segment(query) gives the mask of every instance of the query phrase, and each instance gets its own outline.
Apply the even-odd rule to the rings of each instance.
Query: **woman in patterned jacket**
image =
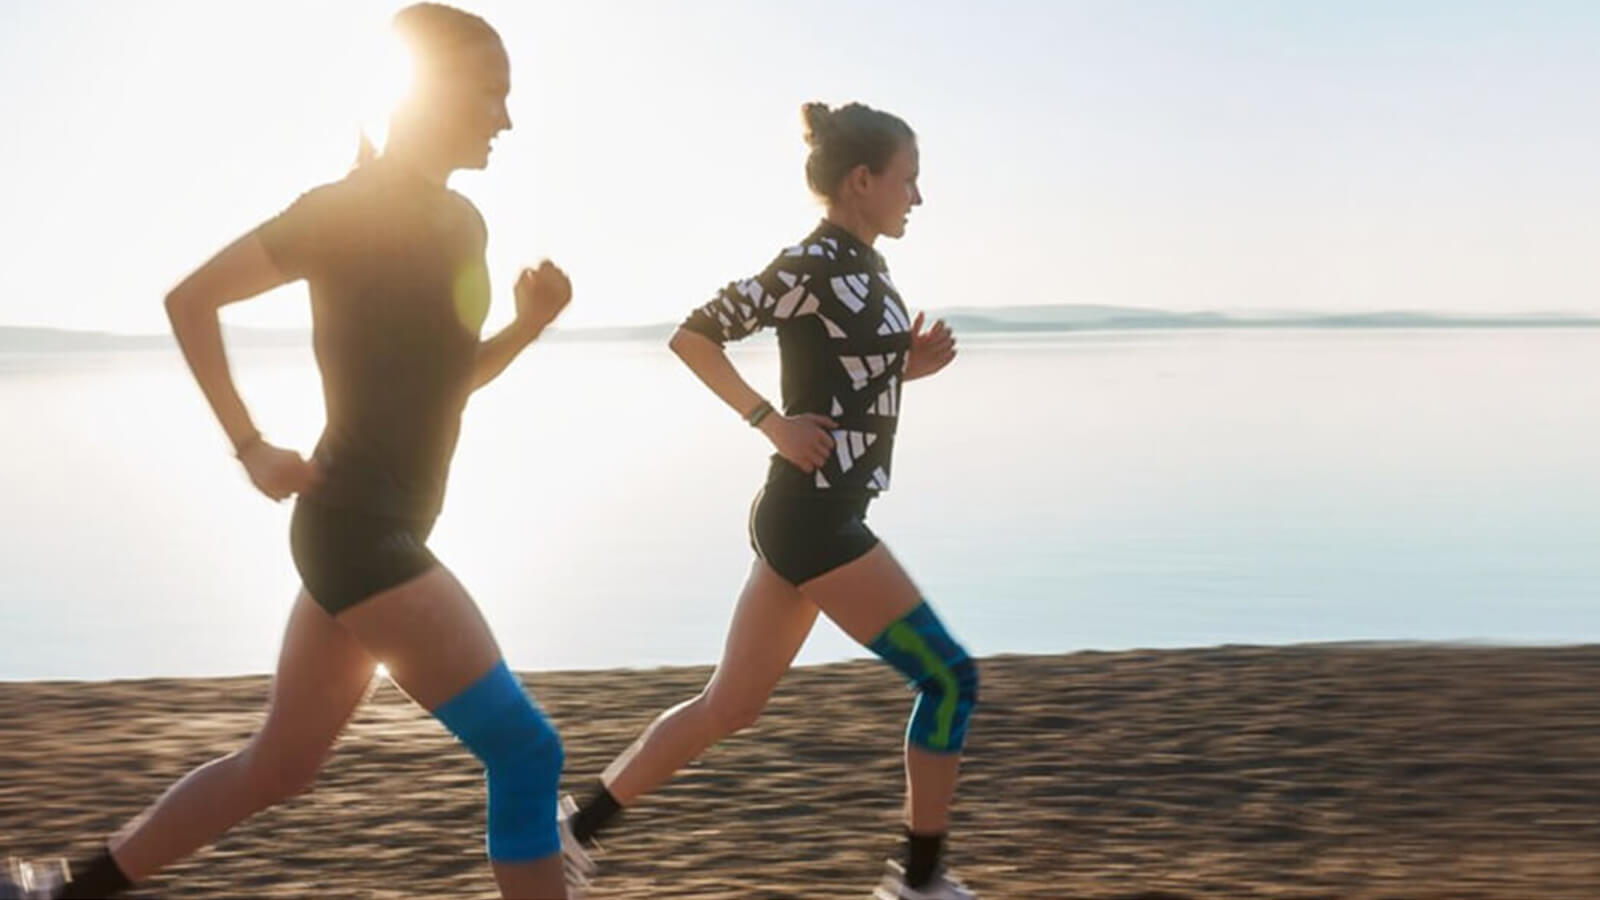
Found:
[[[888,550],[865,524],[869,503],[889,486],[892,452],[903,383],[940,372],[955,356],[954,338],[942,321],[924,331],[922,314],[910,317],[875,246],[878,237],[902,237],[910,211],[920,204],[917,145],[913,131],[899,117],[855,103],[833,110],[816,102],[803,107],[808,145],[807,182],[827,208],[822,223],[753,278],[730,284],[686,318],[669,345],[712,392],[770,439],[777,451],[750,513],[750,538],[756,557],[735,611],[720,664],[701,694],[662,713],[607,770],[583,807],[564,797],[569,865],[593,872],[594,863],[584,849],[614,817],[720,739],[753,723],[821,613],[906,676],[917,692],[906,739],[906,852],[903,864],[891,860],[875,895],[883,900],[969,900],[975,896],[946,872],[940,860],[967,726],[977,697],[977,669]],[[781,413],[746,382],[724,353],[724,345],[767,326],[776,329],[783,369]]]

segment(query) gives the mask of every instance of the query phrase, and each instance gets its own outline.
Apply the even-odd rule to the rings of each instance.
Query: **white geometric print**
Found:
[[[884,320],[877,332],[879,336],[910,332],[910,323],[904,318],[904,314],[893,303],[885,302],[884,307]]]
[[[796,307],[807,294],[806,288],[801,284],[793,287],[779,298],[774,309],[774,316],[778,319],[786,319],[791,317]]]
[[[830,283],[837,298],[854,313],[859,313],[864,309],[867,292],[865,288],[865,279],[858,275],[850,276],[836,276],[830,279]],[[858,283],[861,287],[857,290]]]
[[[830,432],[835,442],[834,448],[841,472],[849,472],[855,462],[865,456],[867,449],[878,439],[876,434],[852,430],[839,429]]]
[[[859,490],[880,491],[888,488],[891,468],[889,453],[900,410],[899,396],[912,319],[877,254],[835,225],[824,223],[802,241],[784,250],[758,277],[729,285],[691,315],[684,325],[721,342],[740,340],[763,328],[778,328],[785,366],[801,363],[811,366],[804,396],[818,398],[808,410],[827,413],[837,423],[831,430],[835,443],[824,464],[804,481],[820,491]],[[794,324],[813,315],[821,323],[819,328]],[[826,362],[829,357],[839,360],[837,367]]]
[[[759,305],[764,297],[764,290],[758,279],[748,279],[738,284],[737,289],[738,293]]]
[[[897,386],[897,378],[891,376],[887,387],[867,410],[869,414],[893,417],[898,413],[896,400]]]
[[[845,431],[841,430],[834,430],[831,434],[833,438],[835,452],[838,459],[841,472],[847,473],[853,464],[855,457],[851,453]]]
[[[798,257],[805,256],[833,258],[833,254],[820,244],[800,244],[785,249],[782,255],[788,257]]]
[[[859,390],[867,384],[869,379],[866,367],[861,357],[853,356],[840,356],[839,360],[851,378],[853,388]]]

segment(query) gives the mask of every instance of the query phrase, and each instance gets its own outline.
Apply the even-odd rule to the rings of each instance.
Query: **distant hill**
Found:
[[[943,318],[959,333],[1069,332],[1074,331],[1308,328],[1366,329],[1419,328],[1503,328],[1600,327],[1600,317],[1561,313],[1527,313],[1508,315],[1466,315],[1400,311],[1379,311],[1355,313],[1238,312],[1180,312],[1150,308],[1063,304],[1055,305],[991,307],[955,307],[928,311],[929,318]],[[0,326],[0,352],[43,353],[174,348],[170,335],[130,335],[45,328]],[[666,340],[676,323],[657,323],[635,326],[553,329],[548,338],[560,341]],[[225,331],[230,345],[260,347],[305,346],[310,341],[307,331],[299,329],[230,328]]]
[[[1600,327],[1600,318],[1559,313],[1520,314],[1500,316],[1474,316],[1403,311],[1381,311],[1354,313],[1237,312],[1177,312],[1157,309],[1092,305],[985,307],[956,307],[929,313],[944,318],[956,331],[975,332],[998,331],[1058,331],[1147,329],[1353,328]]]
[[[33,353],[157,350],[175,349],[175,339],[170,334],[142,334],[134,335],[49,328],[0,326],[0,352]],[[302,346],[309,344],[309,332],[298,329],[225,328],[225,338],[230,345],[255,347]]]

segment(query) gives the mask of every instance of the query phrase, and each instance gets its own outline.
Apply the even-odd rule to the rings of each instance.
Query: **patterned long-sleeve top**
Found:
[[[780,348],[782,401],[784,414],[818,413],[836,421],[834,453],[822,467],[808,475],[775,453],[769,473],[768,488],[794,492],[876,493],[889,488],[892,453],[907,355],[911,343],[910,320],[881,255],[843,228],[824,220],[804,241],[781,252],[760,275],[725,286],[711,301],[693,311],[681,326],[722,344],[744,338],[766,326],[775,328]]]

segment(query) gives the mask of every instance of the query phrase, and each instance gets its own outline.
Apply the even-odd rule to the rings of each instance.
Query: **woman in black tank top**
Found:
[[[492,138],[512,126],[506,109],[510,66],[498,34],[480,18],[434,3],[400,10],[393,21],[416,66],[412,89],[393,114],[384,153],[362,161],[347,177],[306,192],[286,210],[221,251],[174,289],[165,303],[184,355],[253,485],[275,501],[298,495],[292,531],[293,557],[304,584],[290,614],[265,722],[244,748],[194,770],[109,841],[105,851],[75,871],[62,896],[109,897],[204,846],[247,817],[309,787],[341,730],[367,693],[380,660],[403,690],[438,717],[485,762],[491,796],[490,855],[495,877],[506,897],[566,898],[558,835],[555,787],[561,760],[560,742],[505,667],[498,646],[472,598],[425,545],[441,506],[464,405],[472,391],[494,379],[566,307],[572,292],[564,273],[548,262],[522,273],[515,286],[516,320],[492,338],[479,338],[489,300],[484,222],[471,203],[445,186],[453,170],[485,168]],[[258,431],[233,385],[218,324],[218,308],[301,278],[308,282],[313,308],[315,353],[323,381],[328,424],[311,458],[270,443]]]

